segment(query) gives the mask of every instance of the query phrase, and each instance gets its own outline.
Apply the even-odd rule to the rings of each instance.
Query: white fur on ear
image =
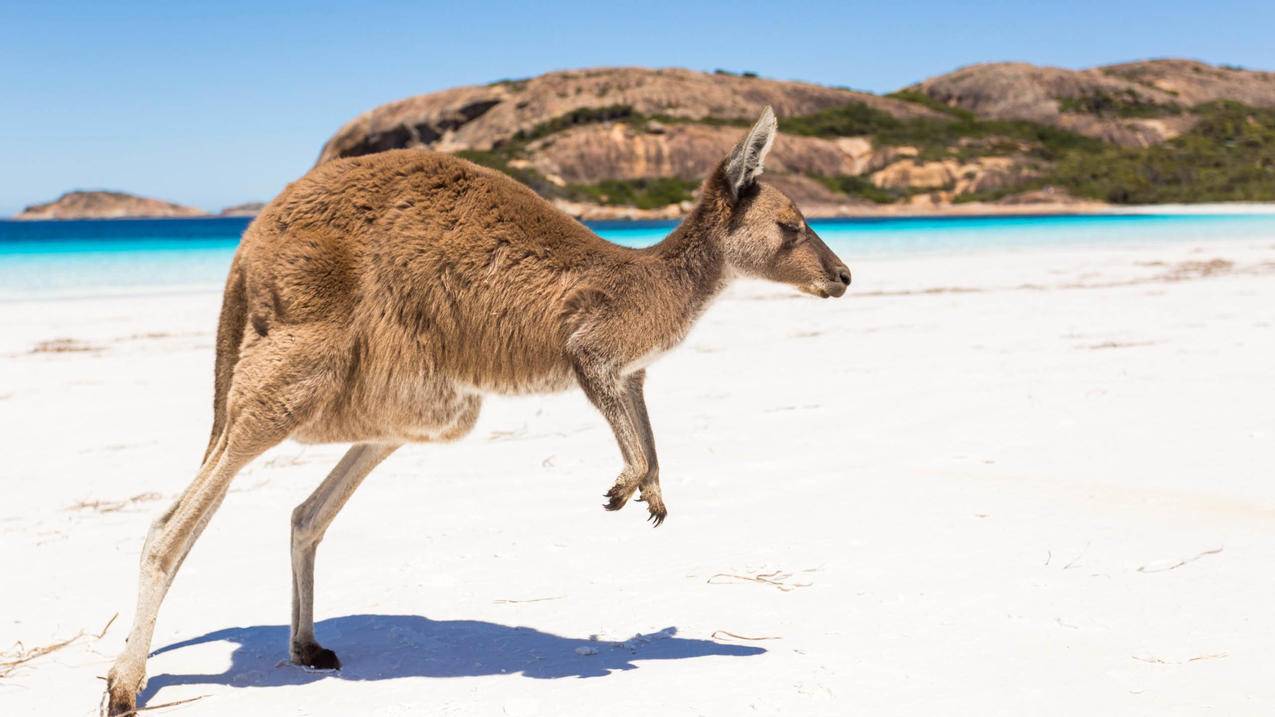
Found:
[[[764,161],[772,146],[777,132],[777,120],[771,107],[767,106],[748,134],[733,150],[725,166],[726,177],[734,197],[738,197],[740,192],[755,182],[763,172]]]

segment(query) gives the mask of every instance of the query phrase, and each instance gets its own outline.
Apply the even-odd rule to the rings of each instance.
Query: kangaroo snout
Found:
[[[823,282],[819,289],[819,293],[825,298],[837,298],[843,296],[851,282],[851,274],[848,268],[842,265],[830,271],[831,280]]]

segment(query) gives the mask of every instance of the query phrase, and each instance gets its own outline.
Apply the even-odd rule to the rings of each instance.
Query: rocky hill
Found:
[[[902,94],[920,94],[946,106],[966,110],[985,120],[1023,120],[1045,124],[1126,147],[1144,147],[1177,137],[1192,128],[1198,120],[1194,107],[1219,100],[1232,100],[1256,107],[1275,107],[1275,74],[1214,66],[1187,60],[1152,60],[1080,70],[1070,70],[1017,63],[975,64],[906,88]]]
[[[323,147],[318,162],[407,146],[428,146],[442,151],[489,150],[514,138],[548,134],[575,124],[639,116],[675,122],[743,123],[754,119],[760,107],[770,104],[780,117],[807,114],[857,101],[897,117],[935,116],[928,108],[865,93],[798,82],[786,82],[721,72],[712,74],[676,69],[614,68],[555,72],[524,80],[503,80],[480,86],[460,87],[404,99],[370,110],[345,125]]]
[[[14,218],[24,220],[67,219],[153,218],[158,217],[196,217],[206,215],[202,210],[161,200],[112,191],[73,191],[64,194],[56,200],[27,207]]]
[[[318,162],[403,147],[424,147],[457,154],[512,175],[574,214],[587,217],[675,216],[687,208],[700,179],[725,155],[760,108],[769,103],[780,117],[781,134],[767,167],[767,180],[781,186],[812,213],[829,214],[971,202],[1025,203],[1275,200],[1275,74],[1181,60],[1153,60],[1076,71],[1012,63],[976,65],[923,81],[887,96],[735,73],[633,68],[576,70],[447,90],[401,100],[368,111],[346,124],[323,146]]]
[[[401,147],[423,147],[454,153],[509,172],[572,211],[595,217],[628,216],[645,213],[676,215],[699,180],[726,154],[763,106],[770,104],[781,118],[808,115],[854,104],[902,121],[922,119],[940,123],[949,121],[947,114],[919,104],[845,89],[726,73],[709,74],[681,69],[616,68],[556,72],[525,80],[501,81],[482,86],[461,87],[401,100],[366,112],[345,125],[323,147],[318,162]],[[849,198],[811,177],[861,173],[886,161],[865,141],[784,136],[777,143],[769,176],[804,202],[837,203]]]

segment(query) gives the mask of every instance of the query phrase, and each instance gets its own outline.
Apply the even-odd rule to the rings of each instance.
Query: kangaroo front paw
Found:
[[[608,498],[608,502],[604,504],[604,508],[609,511],[615,511],[621,509],[626,504],[638,487],[638,480],[626,480],[622,478],[603,496]]]
[[[342,667],[340,661],[332,650],[324,648],[316,643],[304,643],[300,644],[293,644],[291,653],[291,661],[295,664],[319,670],[338,670]]]
[[[649,521],[653,523],[654,527],[660,526],[664,521],[667,515],[667,510],[663,502],[662,497],[657,487],[655,488],[648,487],[643,489],[642,494],[638,501],[647,503],[649,514]]]

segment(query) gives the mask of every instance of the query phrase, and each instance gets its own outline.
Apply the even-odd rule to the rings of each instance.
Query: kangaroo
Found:
[[[554,392],[578,385],[611,426],[624,466],[606,497],[605,509],[618,511],[638,491],[657,527],[666,517],[655,446],[642,391],[647,365],[682,341],[695,320],[736,275],[766,278],[824,298],[844,295],[851,273],[814,232],[789,197],[758,180],[778,127],[769,106],[745,137],[703,182],[700,198],[686,220],[656,246],[632,250],[604,240],[516,181],[500,173],[451,156],[422,150],[398,150],[323,163],[283,190],[248,227],[230,267],[216,340],[213,430],[201,467],[182,495],[153,523],[142,549],[137,609],[125,649],[109,672],[105,699],[111,716],[134,713],[159,606],[185,556],[223,500],[234,476],[249,462],[283,440],[354,444],[316,490],[291,513],[292,599],[290,661],[318,669],[338,669],[338,657],[315,640],[313,617],[313,576],[316,548],[331,522],[366,476],[402,444],[458,440],[474,427],[484,395]]]

